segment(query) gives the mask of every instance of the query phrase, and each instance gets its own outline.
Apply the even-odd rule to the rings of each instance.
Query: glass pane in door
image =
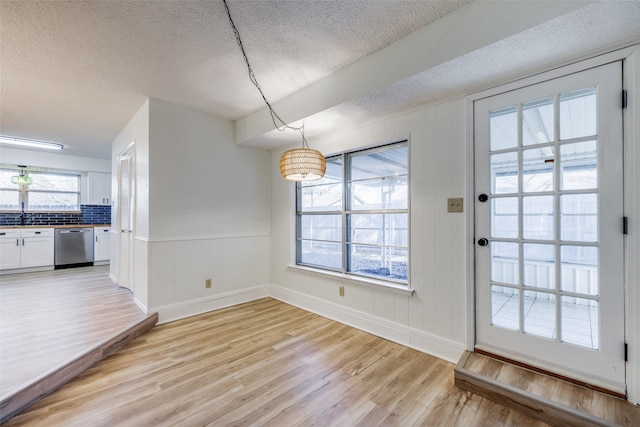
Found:
[[[596,87],[590,87],[574,91],[559,95],[560,122],[560,139],[563,140],[588,136],[596,134]]]
[[[503,238],[518,238],[518,197],[503,197],[492,199],[492,209],[493,213],[492,222],[492,237]]]
[[[554,200],[553,196],[527,196],[522,198],[523,210],[523,236],[525,239],[550,240],[554,240]]]
[[[560,146],[561,180],[561,190],[580,190],[593,189],[597,188],[597,182],[598,178],[597,169],[597,160],[596,141],[583,141],[581,142],[563,144]]]
[[[490,119],[490,143],[492,151],[516,147],[518,139],[517,112],[517,108],[513,106],[512,106],[491,112]]]
[[[555,338],[557,330],[555,322],[556,308],[555,304],[556,300],[556,296],[551,293],[536,292],[530,291],[524,291],[524,332],[530,334],[547,338]]]
[[[524,103],[522,107],[522,144],[526,146],[535,144],[546,143],[554,141],[554,97],[549,97],[542,99]]]
[[[519,291],[513,288],[500,286],[491,286],[491,297],[492,317],[491,319],[492,325],[500,326],[508,329],[517,330],[519,329]]]
[[[599,349],[598,302],[593,300],[573,297],[562,297],[561,307],[562,319],[562,341],[594,349]]]
[[[568,241],[597,242],[598,238],[598,227],[597,214],[598,204],[597,195],[592,193],[584,194],[568,194],[560,196],[561,218],[561,240]]]

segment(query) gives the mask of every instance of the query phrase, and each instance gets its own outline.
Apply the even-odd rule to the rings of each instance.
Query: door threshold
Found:
[[[552,426],[565,427],[582,427],[591,426],[608,427],[636,425],[640,415],[640,407],[625,400],[552,377],[487,356],[466,351],[463,355],[454,370],[454,380],[457,387],[544,422]]]
[[[512,359],[476,348],[474,352],[481,355],[528,370],[554,378],[576,385],[621,399],[626,400],[626,395],[595,385],[550,371]]]

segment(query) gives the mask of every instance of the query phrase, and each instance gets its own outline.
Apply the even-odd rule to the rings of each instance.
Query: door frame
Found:
[[[129,177],[130,184],[131,216],[130,220],[131,222],[130,226],[133,231],[128,236],[130,242],[128,274],[129,277],[127,285],[122,287],[127,288],[136,296],[135,281],[134,243],[136,208],[135,178],[136,155],[136,144],[134,139],[116,158],[116,165],[117,199],[112,197],[117,203],[115,204],[116,231],[117,241],[115,247],[117,248],[115,258],[117,265],[115,272],[116,282],[121,287],[120,278],[121,263],[120,250],[120,246],[122,237],[121,226],[121,216],[122,214],[120,202],[120,195],[121,191],[120,160],[129,156],[132,160],[132,166]]]
[[[466,196],[468,209],[466,214],[467,228],[467,349],[473,352],[476,340],[475,331],[475,254],[476,246],[474,242],[475,230],[475,182],[474,122],[474,101],[599,66],[619,60],[623,60],[623,86],[631,100],[623,111],[624,195],[624,213],[631,225],[640,224],[640,171],[640,125],[637,120],[631,120],[640,116],[640,45],[636,44],[574,62],[573,61],[553,69],[540,70],[525,77],[469,95],[465,98],[466,110],[466,128],[467,150],[466,156],[467,184]],[[640,238],[637,230],[640,226],[635,226],[625,237],[624,248],[625,252],[624,281],[625,303],[625,340],[628,346],[628,360],[626,372],[627,399],[634,404],[640,404],[640,313],[640,267],[632,261],[640,258]]]

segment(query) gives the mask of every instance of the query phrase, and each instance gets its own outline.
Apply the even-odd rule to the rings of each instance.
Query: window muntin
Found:
[[[342,157],[334,157],[326,160],[326,171],[324,176],[321,180],[307,182],[302,186],[298,186],[298,210],[306,212],[317,212],[342,211],[343,187],[343,174]]]
[[[296,264],[408,284],[409,232],[408,143],[402,142],[327,158],[327,171],[324,178],[318,181],[297,183]]]
[[[0,169],[0,210],[7,211],[21,211],[23,202],[25,211],[44,211],[49,212],[56,211],[75,212],[80,211],[80,175],[41,171],[27,171],[26,174],[32,179],[32,183],[28,185],[19,185],[11,183],[11,178],[21,172],[11,169]]]

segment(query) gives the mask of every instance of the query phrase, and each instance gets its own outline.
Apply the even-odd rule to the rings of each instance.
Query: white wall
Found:
[[[104,159],[67,155],[63,152],[56,152],[29,150],[3,146],[0,146],[0,163],[27,165],[28,166],[50,168],[84,172],[91,171],[109,173],[111,172],[111,159]]]
[[[270,154],[266,151],[237,146],[234,142],[232,121],[152,98],[150,105],[150,190],[149,207],[151,211],[149,237],[155,239],[201,236],[228,236],[270,234],[270,183],[264,178],[270,176]]]
[[[76,156],[64,154],[64,150],[60,152],[41,151],[21,149],[12,147],[0,146],[0,163],[55,169],[77,172],[82,173],[81,184],[81,204],[86,202],[87,177],[86,172],[96,172],[111,173],[111,159],[104,159]]]
[[[148,307],[150,311],[158,311],[162,322],[254,298],[258,295],[266,295],[266,286],[270,279],[270,225],[271,183],[269,179],[271,154],[265,151],[238,146],[234,143],[232,122],[227,120],[164,101],[149,99],[149,156],[148,213],[137,206],[137,215],[148,214],[149,233],[146,242],[148,246]],[[205,279],[212,279],[212,288],[206,289]]]
[[[411,245],[410,276],[411,286],[415,291],[414,296],[406,296],[352,281],[289,268],[293,262],[294,234],[293,221],[294,185],[281,179],[277,165],[282,151],[274,152],[272,159],[272,282],[278,287],[276,296],[314,311],[325,310],[324,314],[352,324],[357,323],[375,333],[386,329],[392,334],[389,338],[450,360],[456,360],[466,346],[467,335],[466,278],[466,215],[445,212],[447,197],[464,197],[466,193],[466,160],[465,99],[457,99],[424,108],[367,126],[332,134],[310,141],[310,145],[327,155],[338,152],[399,140],[410,136]],[[345,286],[345,297],[339,297],[338,286]]]

